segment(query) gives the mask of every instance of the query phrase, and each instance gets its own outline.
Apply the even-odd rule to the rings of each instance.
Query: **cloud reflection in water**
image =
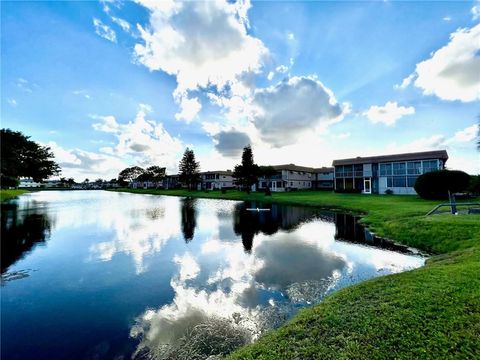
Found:
[[[241,331],[248,331],[249,337],[241,337],[245,341],[252,341],[265,331],[279,326],[302,306],[320,301],[325,295],[338,288],[363,279],[378,275],[378,271],[394,272],[419,266],[423,263],[423,259],[371,248],[362,245],[345,243],[334,240],[335,230],[333,224],[318,220],[306,221],[300,225],[292,226],[292,217],[290,213],[288,230],[281,230],[283,226],[278,226],[276,232],[271,232],[272,224],[268,225],[266,235],[262,230],[262,220],[256,220],[250,229],[244,229],[239,226],[241,215],[233,213],[238,241],[232,241],[232,233],[225,228],[225,213],[217,213],[217,221],[211,221],[211,232],[202,240],[200,252],[177,254],[175,260],[179,269],[170,282],[175,294],[173,301],[157,310],[151,308],[138,318],[136,325],[132,328],[131,336],[140,339],[137,355],[146,353],[161,358],[183,358],[178,349],[189,348],[197,356],[199,351],[188,336],[202,328],[212,332],[215,325],[224,338],[216,340],[222,342],[229,341]],[[245,233],[252,237],[251,249],[245,252],[241,241]],[[207,351],[214,351],[215,345],[211,344]],[[207,358],[208,354],[204,353],[202,358]],[[222,234],[227,235],[224,242]],[[242,221],[244,227],[248,222]]]

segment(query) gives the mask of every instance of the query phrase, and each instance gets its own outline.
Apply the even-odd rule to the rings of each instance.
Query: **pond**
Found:
[[[233,201],[183,198],[97,191],[45,191],[27,194],[2,205],[1,239],[1,359],[89,359],[156,358],[201,359],[213,355],[224,354],[241,345],[254,341],[263,333],[279,326],[294,315],[300,308],[320,302],[325,296],[341,288],[370,278],[412,269],[423,265],[425,259],[394,245],[382,243],[359,226],[354,216],[302,207],[258,204]],[[265,211],[246,210],[257,207],[270,209]]]

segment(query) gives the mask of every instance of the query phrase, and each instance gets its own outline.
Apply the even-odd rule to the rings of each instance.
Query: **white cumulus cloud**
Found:
[[[416,79],[414,85],[423,90],[424,95],[434,95],[443,100],[459,100],[463,102],[468,102],[475,101],[480,99],[480,23],[472,28],[465,28],[459,29],[451,34],[449,43],[441,48],[434,52],[430,58],[417,64],[414,75]]]
[[[262,140],[276,147],[280,147],[294,143],[298,141],[298,137],[308,131],[314,130],[319,126],[325,126],[341,120],[348,109],[338,104],[331,90],[326,87],[314,77],[292,77],[270,87],[256,90],[252,103],[252,121],[259,132]]]
[[[117,42],[116,34],[114,30],[109,27],[109,26],[104,24],[103,22],[96,18],[95,19],[94,17],[93,22],[95,29],[96,34],[103,38],[115,43]]]
[[[248,24],[247,13],[250,6],[249,1],[233,3],[224,1],[158,2],[139,0],[138,2],[148,9],[150,13],[150,21],[148,27],[137,26],[143,43],[136,44],[134,48],[136,59],[151,70],[160,70],[177,77],[177,87],[174,93],[175,100],[181,104],[183,98],[188,97],[189,91],[214,87],[219,91],[227,89],[232,92],[236,89],[235,85],[242,81],[242,77],[251,73],[258,73],[262,65],[262,59],[268,54],[268,50],[260,40],[247,33]]]
[[[479,19],[480,19],[480,1],[478,0],[476,2],[475,0],[474,6],[471,8],[472,20],[475,21]]]
[[[363,113],[372,123],[382,123],[389,126],[394,124],[397,120],[406,115],[411,115],[415,113],[414,107],[409,107],[399,106],[397,102],[393,102],[389,101],[383,106],[371,106],[368,110]]]
[[[131,28],[130,22],[129,24],[125,19],[124,21],[124,19],[112,16],[111,19],[111,20],[122,28],[125,32],[129,32]]]
[[[116,145],[112,147],[105,147],[102,152],[113,154],[123,158],[127,157],[137,164],[145,166],[155,165],[164,166],[171,172],[176,170],[178,157],[183,148],[183,143],[179,138],[171,136],[165,129],[162,123],[146,119],[147,114],[152,109],[147,105],[142,104],[134,120],[124,124],[118,123],[114,116],[100,116],[96,115],[91,117],[101,121],[93,124],[93,128],[98,131],[110,133],[114,135],[117,139]]]
[[[196,116],[201,109],[202,106],[198,99],[199,98],[189,98],[185,97],[180,100],[180,104],[181,112],[176,114],[175,117],[178,120],[184,120],[188,123],[190,123]]]
[[[479,132],[479,125],[475,124],[472,125],[462,130],[456,132],[451,141],[456,142],[472,142],[477,136]]]

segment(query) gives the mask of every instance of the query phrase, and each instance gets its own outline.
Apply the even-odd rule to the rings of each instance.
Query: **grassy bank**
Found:
[[[384,359],[388,358],[415,359],[480,358],[480,217],[472,215],[458,216],[445,215],[425,216],[438,202],[426,201],[414,196],[369,196],[323,192],[274,193],[271,198],[261,194],[245,194],[233,190],[224,194],[217,192],[189,192],[182,190],[123,190],[129,192],[213,198],[275,202],[356,211],[364,214],[363,221],[373,231],[379,235],[435,254],[423,268],[399,274],[378,278],[338,291],[320,304],[301,311],[295,318],[277,330],[268,334],[252,345],[245,347],[230,355],[229,359]]]
[[[11,190],[1,189],[0,192],[0,202],[10,199],[25,193],[29,191],[27,190]]]

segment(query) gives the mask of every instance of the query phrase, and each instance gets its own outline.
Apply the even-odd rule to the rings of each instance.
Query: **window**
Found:
[[[393,175],[405,175],[406,173],[406,168],[405,163],[393,163]]]
[[[425,173],[438,170],[437,160],[431,160],[427,161],[423,161],[423,173]]]
[[[262,183],[261,181],[261,186],[262,188],[266,188],[267,186],[266,182],[264,180]]]
[[[421,174],[421,163],[420,161],[416,161],[414,162],[408,162],[407,165],[407,174],[410,175],[417,175]]]
[[[362,177],[363,175],[363,164],[356,164],[358,165],[354,165],[354,174],[355,176],[359,176]]]
[[[351,177],[353,174],[353,166],[351,165],[345,165],[344,168],[344,176],[347,177]]]
[[[391,163],[387,163],[385,164],[380,164],[380,176],[385,176],[392,175],[392,165]]]
[[[335,169],[335,176],[338,177],[343,177],[344,173],[344,171],[343,166],[336,166]]]
[[[406,178],[404,177],[393,177],[393,187],[406,187]]]
[[[393,179],[392,177],[388,177],[387,180],[387,187],[393,187]]]
[[[414,187],[417,177],[414,177],[411,176],[407,177],[407,187]]]

